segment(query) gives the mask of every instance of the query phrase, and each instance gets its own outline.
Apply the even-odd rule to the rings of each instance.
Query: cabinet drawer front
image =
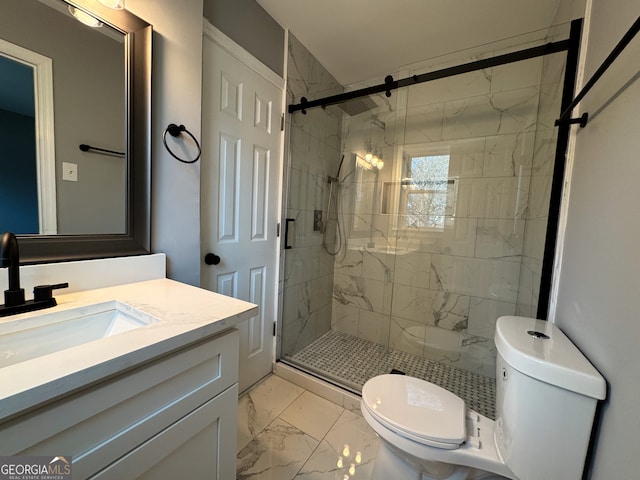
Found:
[[[236,427],[238,387],[235,385],[222,394],[206,403],[190,414],[152,438],[116,462],[90,478],[92,480],[120,480],[125,479],[148,480],[172,480],[184,478],[220,480],[230,480],[236,477]],[[75,478],[75,466],[73,472]]]
[[[134,369],[110,380],[62,399],[31,413],[0,426],[0,455],[49,455],[52,451],[56,455],[69,455],[73,457],[74,477],[83,478],[112,462],[237,382],[238,376],[238,331],[232,331],[161,358],[154,362]]]

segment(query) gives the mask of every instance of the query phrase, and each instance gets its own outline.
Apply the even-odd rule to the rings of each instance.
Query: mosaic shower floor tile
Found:
[[[342,385],[356,392],[360,392],[365,382],[371,377],[390,372],[394,369],[417,378],[420,378],[445,388],[463,399],[468,407],[492,419],[495,419],[495,379],[420,357],[336,331],[331,330],[288,359],[292,364]]]

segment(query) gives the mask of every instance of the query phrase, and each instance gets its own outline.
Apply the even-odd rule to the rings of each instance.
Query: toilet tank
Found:
[[[524,317],[505,316],[499,318],[496,323],[495,340],[497,350],[496,377],[496,411],[495,438],[497,447],[504,462],[520,480],[577,480],[581,479],[597,402],[605,398],[606,392],[605,380],[558,327],[548,322]]]

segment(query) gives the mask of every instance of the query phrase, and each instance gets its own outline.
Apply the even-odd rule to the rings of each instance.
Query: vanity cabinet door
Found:
[[[48,455],[52,452],[63,452],[73,458],[73,478],[83,479],[91,476],[117,461],[188,416],[238,383],[238,331],[232,330],[141,366],[114,378],[67,397],[0,426],[0,455]],[[235,413],[224,421],[236,421]],[[120,480],[135,478],[125,474]],[[196,425],[194,431],[202,430]],[[235,460],[235,452],[230,459]]]
[[[220,480],[230,480],[236,477],[236,428],[238,387],[236,383],[227,390],[161,432],[89,479],[94,480],[118,480],[127,479],[150,480],[174,480],[184,478]]]

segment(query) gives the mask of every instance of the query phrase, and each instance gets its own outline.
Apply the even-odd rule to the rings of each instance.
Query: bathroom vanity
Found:
[[[238,334],[233,326],[257,314],[256,305],[166,279],[147,281],[56,296],[59,305],[48,310],[17,315],[0,320],[0,455],[72,456],[73,479],[174,479],[186,474],[191,478],[235,478],[237,397],[238,393]]]

